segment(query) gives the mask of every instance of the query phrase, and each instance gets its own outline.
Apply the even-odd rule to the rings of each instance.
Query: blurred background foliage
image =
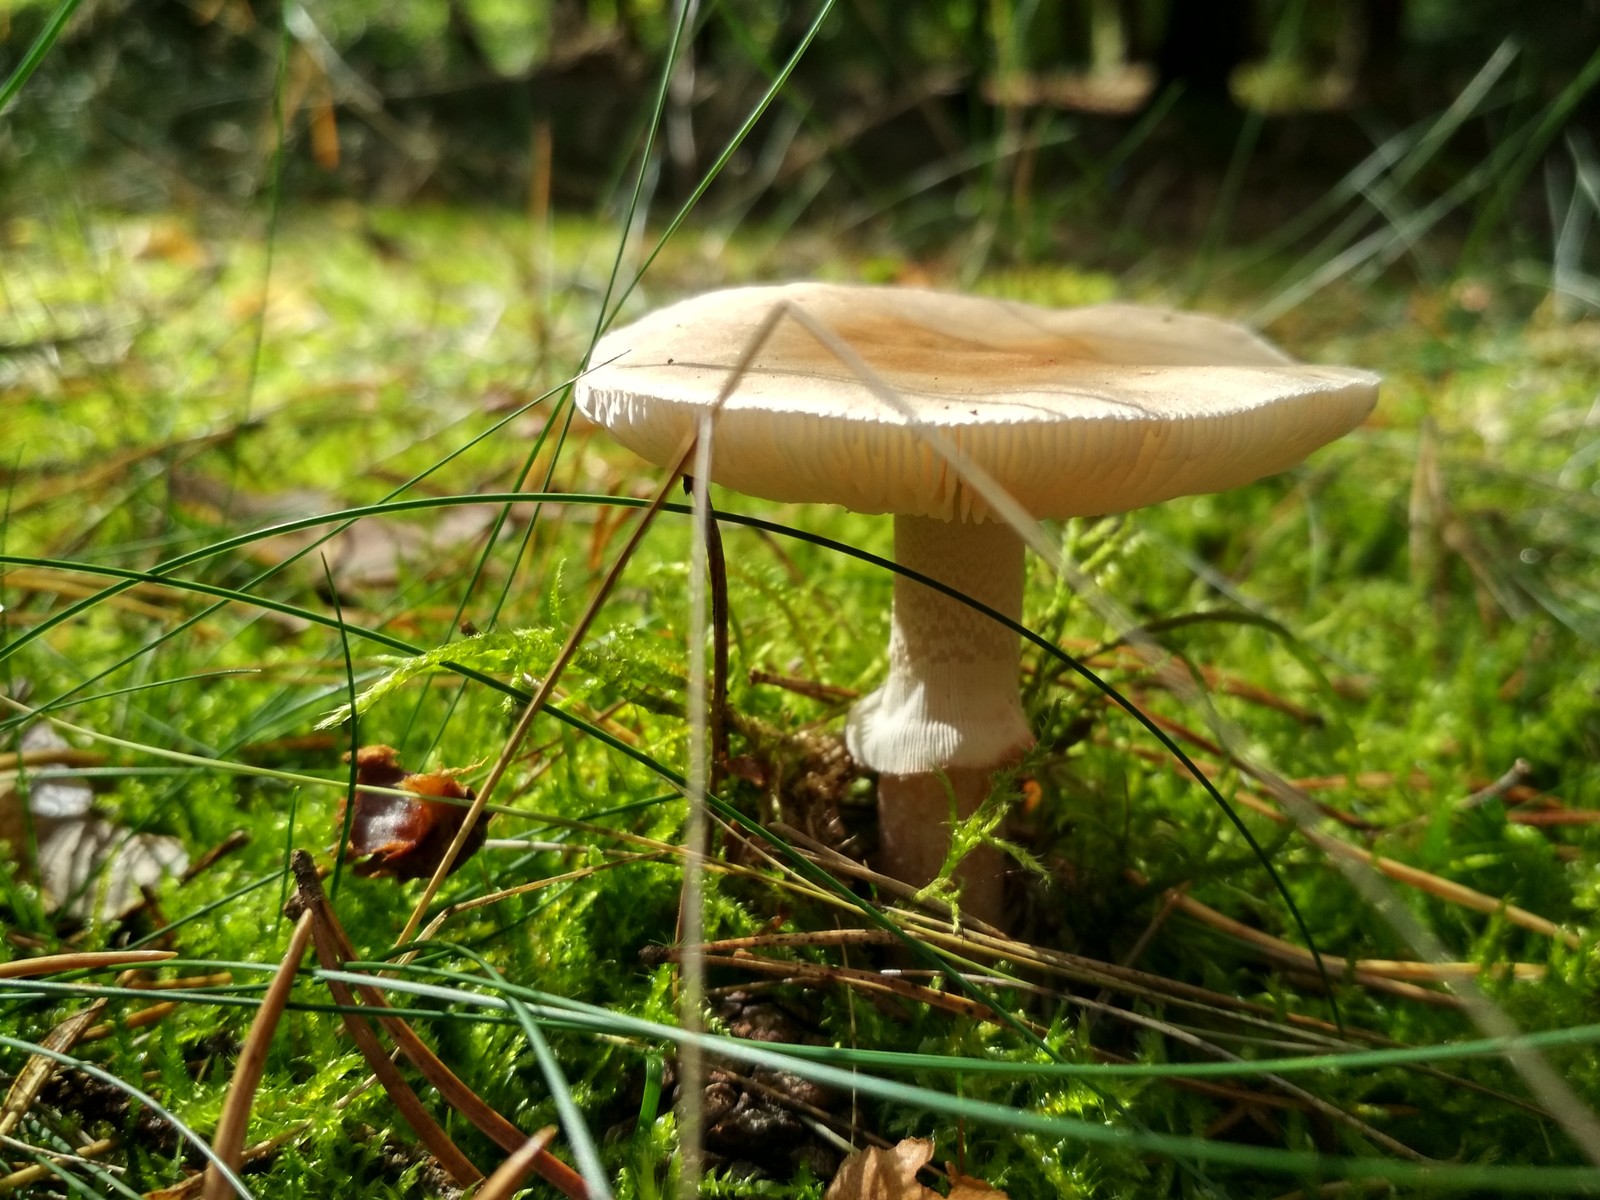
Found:
[[[1408,129],[1439,119],[1490,65],[1493,86],[1426,164],[1422,199],[1444,195],[1509,140],[1516,152],[1486,190],[1495,233],[1543,226],[1554,188],[1570,190],[1593,160],[1585,129],[1600,117],[1600,3],[1595,0],[1205,0],[847,0],[837,6],[786,92],[715,181],[707,215],[740,218],[819,205],[858,224],[892,210],[901,236],[935,241],[980,210],[1003,213],[996,246],[1023,257],[1064,249],[1063,215],[1103,224],[1108,212],[1146,236],[1214,236],[1219,189],[1245,229],[1267,230],[1325,195],[1377,146],[1404,147]],[[557,205],[588,206],[613,196],[644,139],[651,90],[675,23],[673,0],[312,0],[280,9],[273,0],[85,0],[0,130],[0,181],[32,155],[65,170],[81,199],[155,209],[211,192],[234,198],[259,195],[275,177],[277,76],[290,135],[280,179],[288,194],[396,202],[420,197],[515,206],[544,195]],[[690,0],[693,33],[669,97],[659,188],[670,199],[688,194],[747,115],[815,16],[817,5],[789,0]],[[59,8],[57,0],[6,0],[0,16],[0,68],[10,70]],[[1553,146],[1557,153],[1557,181],[1541,175],[1540,156]]]

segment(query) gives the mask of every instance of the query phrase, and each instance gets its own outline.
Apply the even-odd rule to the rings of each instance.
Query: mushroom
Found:
[[[698,420],[711,410],[776,306],[791,305],[843,341],[882,384],[863,379],[798,321],[779,318],[716,414],[711,479],[728,488],[777,502],[835,502],[860,513],[893,513],[896,562],[1020,621],[1024,578],[1023,541],[934,441],[952,448],[1037,518],[1110,515],[1180,496],[1228,489],[1287,468],[1357,425],[1376,402],[1377,377],[1360,369],[1302,365],[1242,327],[1209,317],[1123,304],[1056,310],[990,298],[912,289],[799,283],[716,291],[671,305],[601,339],[575,392],[578,408],[623,444],[657,465],[675,464]],[[1011,629],[943,593],[896,575],[886,680],[848,715],[846,744],[857,761],[879,773],[880,870],[915,886],[938,877],[951,844],[947,816],[968,817],[987,796],[996,771],[1015,765],[1034,740],[1021,704],[1019,639]],[[1000,914],[1003,860],[995,850],[981,847],[958,868],[964,910],[990,921]]]

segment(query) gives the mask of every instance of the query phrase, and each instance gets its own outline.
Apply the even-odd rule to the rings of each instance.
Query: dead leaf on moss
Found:
[[[474,793],[447,771],[409,776],[400,765],[396,751],[387,745],[370,745],[356,751],[357,791],[349,838],[349,852],[365,859],[353,868],[360,876],[389,876],[403,881],[431,877],[461,826]],[[477,821],[451,868],[452,873],[474,855],[485,841],[487,813]],[[374,787],[414,793],[414,798],[373,791]],[[339,820],[342,829],[345,815],[341,808]]]
[[[320,585],[324,559],[341,595],[352,595],[364,589],[392,588],[419,571],[425,574],[455,560],[454,555],[481,548],[501,514],[501,506],[485,503],[450,505],[427,516],[406,520],[368,518],[330,536],[325,526],[296,530],[259,539],[240,549],[241,554],[257,565],[275,567],[315,546],[318,554],[305,565]],[[264,525],[309,517],[342,509],[346,503],[333,493],[317,489],[293,489],[271,494],[249,493],[196,473],[181,473],[171,477],[172,493],[190,510],[211,521],[227,516]]]
[[[28,854],[28,831],[31,824],[35,854],[26,874],[37,882],[47,908],[84,920],[116,920],[143,903],[143,888],[157,886],[165,877],[181,875],[188,867],[188,854],[177,838],[134,832],[94,813],[92,789],[80,775],[33,779],[41,768],[50,766],[50,752],[59,752],[63,764],[73,757],[72,749],[48,724],[40,722],[26,728],[19,745],[29,765],[26,771],[0,771],[0,840],[9,842],[19,859]]]
[[[1008,1200],[1006,1193],[981,1179],[959,1173],[953,1164],[946,1162],[946,1172],[952,1184],[946,1200]]]
[[[946,1200],[937,1191],[917,1181],[917,1173],[933,1159],[934,1143],[925,1139],[905,1139],[890,1148],[873,1147],[850,1155],[841,1165],[825,1194],[824,1200]],[[982,1180],[960,1174],[951,1163],[945,1166],[952,1185],[948,1200],[1008,1200],[1005,1193]]]
[[[873,1147],[854,1153],[845,1159],[825,1193],[824,1200],[934,1200],[938,1194],[916,1181],[917,1172],[931,1160],[934,1152],[932,1142],[924,1139],[905,1139],[892,1148]]]

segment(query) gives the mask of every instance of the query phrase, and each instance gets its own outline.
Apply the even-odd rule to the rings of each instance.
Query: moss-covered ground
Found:
[[[1304,944],[1271,877],[1215,801],[1153,735],[1037,648],[1024,655],[1039,740],[1005,835],[1039,865],[1013,888],[1018,936],[1043,951],[1078,959],[987,952],[921,929],[970,991],[906,951],[865,944],[792,947],[773,935],[871,927],[718,826],[704,906],[707,939],[758,938],[712,963],[707,1020],[718,1034],[770,1022],[784,1040],[891,1054],[889,1061],[835,1057],[884,1083],[799,1096],[797,1084],[745,1065],[707,1091],[712,1195],[819,1196],[843,1141],[915,1136],[1014,1197],[1300,1196],[1354,1173],[1380,1195],[1595,1189],[1570,1130],[1581,1110],[1542,1112],[1557,1099],[1499,1053],[1425,1063],[1419,1051],[1504,1031],[1500,1020],[1563,1043],[1541,1052],[1569,1089],[1561,1103],[1600,1106],[1594,909],[1600,904],[1600,323],[1556,311],[1514,263],[1429,285],[1335,282],[1277,317],[1267,331],[1292,353],[1384,376],[1371,420],[1296,471],[1104,522],[1050,528],[1094,586],[1069,589],[1036,564],[1026,623],[1064,650],[1083,656],[1211,774],[1278,871],[1322,954],[1334,993],[1288,947]],[[616,234],[609,226],[562,220],[536,235],[523,215],[427,208],[290,207],[270,234],[201,211],[138,219],[57,207],[0,226],[0,681],[30,712],[45,711],[73,747],[103,755],[87,769],[110,820],[181,840],[193,859],[241,829],[249,839],[186,882],[168,881],[125,921],[84,924],[49,910],[22,853],[6,859],[3,904],[7,954],[110,948],[134,942],[182,957],[150,974],[207,980],[157,1021],[132,1022],[148,997],[115,993],[105,1034],[72,1055],[150,1093],[209,1138],[255,1006],[293,925],[282,914],[291,849],[333,867],[351,743],[394,745],[409,769],[455,768],[477,783],[639,516],[594,497],[647,497],[662,475],[572,421],[563,385],[583,359],[606,294]],[[690,521],[664,513],[628,564],[496,794],[491,843],[447,883],[431,909],[533,881],[552,885],[452,917],[397,980],[459,991],[391,996],[422,1013],[414,1027],[491,1106],[525,1131],[566,1120],[556,1151],[571,1161],[575,1132],[558,1101],[584,1122],[616,1195],[667,1195],[680,1165],[671,1042],[636,1021],[675,1025],[684,799]],[[846,851],[871,843],[870,783],[817,766],[850,692],[870,688],[882,671],[891,574],[828,543],[888,554],[887,520],[716,494],[718,508],[817,536],[824,544],[729,521],[730,706],[740,770],[724,777],[720,798],[753,821],[779,816]],[[396,1197],[449,1191],[341,1029],[326,983],[307,970],[271,1048],[248,1143],[285,1135],[246,1178],[260,1197]],[[944,261],[908,259],[872,239],[684,229],[649,268],[620,319],[695,289],[751,279],[821,276],[959,285]],[[201,1162],[169,1129],[80,1077],[47,1091],[12,1134],[35,1148],[117,1141],[91,1162],[59,1161],[36,1194],[136,1195],[177,1182]],[[1113,298],[1183,304],[1248,320],[1291,263],[1214,260],[1201,284],[1183,262],[1154,254],[1121,278],[1051,265],[994,269],[976,289],[1049,304]],[[359,955],[390,958],[422,884],[356,877],[345,864],[325,882]],[[0,1033],[33,1043],[115,976],[78,976],[67,991],[5,984]],[[365,707],[357,725],[317,729],[323,718],[413,653],[467,665],[498,684],[443,671],[395,684]],[[1284,822],[1258,767],[1296,783],[1332,814],[1305,835]],[[482,1169],[502,1153],[424,1085],[426,1106]],[[522,987],[557,1069],[545,1070],[517,1013],[463,1001]],[[1488,1002],[1487,1017],[1435,980],[1420,924]],[[1390,1048],[1390,1058],[1295,1072],[1245,1061]],[[1128,652],[1106,596],[1174,655],[1163,667]],[[584,498],[507,507],[474,495],[566,491]],[[13,804],[52,780],[46,765],[9,775]],[[1108,985],[1083,960],[1131,963],[1149,976]],[[956,1070],[911,1055],[1023,1065],[1011,1074]],[[1380,876],[1328,840],[1414,869]],[[1209,706],[1185,699],[1169,673],[1183,668],[1203,683]],[[295,532],[228,542],[287,520],[326,518]],[[1215,1077],[1174,1077],[1171,1064],[1232,1064]],[[2,714],[7,744],[46,715]],[[898,994],[851,972],[901,971]],[[15,1040],[0,1050],[0,1072],[24,1062]]]

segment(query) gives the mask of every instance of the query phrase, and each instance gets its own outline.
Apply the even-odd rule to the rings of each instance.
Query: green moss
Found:
[[[1382,292],[1364,309],[1331,291],[1280,331],[1296,353],[1382,368],[1386,394],[1375,423],[1279,479],[1106,522],[1067,524],[1062,544],[1099,588],[1144,620],[1212,613],[1161,637],[1215,681],[1215,708],[1243,732],[1246,750],[1292,776],[1350,776],[1320,798],[1375,827],[1359,843],[1581,930],[1600,904],[1594,826],[1531,829],[1511,803],[1458,804],[1523,756],[1537,784],[1582,809],[1597,801],[1595,556],[1600,468],[1581,431],[1600,376],[1582,325],[1463,314],[1451,289],[1410,299],[1438,320],[1394,322],[1401,298]],[[358,213],[339,208],[288,213],[276,239],[264,337],[255,356],[265,248],[250,237],[185,230],[219,271],[205,290],[131,222],[90,214],[109,266],[53,223],[22,248],[0,341],[134,324],[131,335],[5,361],[0,388],[13,453],[4,552],[139,567],[278,518],[378,501],[420,471],[440,469],[408,494],[509,490],[545,422],[566,420],[552,399],[445,463],[494,418],[562,380],[581,354],[599,301],[589,286],[551,290],[524,271],[526,232],[518,218],[426,208]],[[65,712],[83,726],[150,749],[112,752],[116,763],[173,770],[110,780],[98,802],[121,823],[182,837],[195,853],[244,828],[250,844],[158,899],[185,957],[275,965],[289,933],[279,914],[286,846],[332,847],[350,729],[291,743],[348,700],[342,639],[323,627],[230,604],[154,647],[207,600],[158,582],[91,608],[7,662],[44,701],[94,679]],[[395,744],[408,768],[454,767],[480,782],[510,727],[505,696],[441,672],[463,662],[509,684],[542,673],[634,517],[606,507],[519,508],[476,577],[483,530],[445,535],[446,511],[367,518],[358,534],[324,548],[349,625],[382,629],[421,652],[397,673],[395,649],[350,636],[363,741]],[[498,794],[492,834],[537,846],[486,849],[447,882],[440,904],[578,871],[584,874],[451,919],[441,935],[519,984],[627,1017],[674,1021],[674,972],[650,956],[676,937],[680,872],[671,856],[616,861],[682,839],[683,804],[650,766],[544,718]],[[1026,765],[1042,800],[1017,832],[1049,870],[1031,919],[1059,947],[1115,960],[1153,924],[1168,886],[1280,938],[1299,940],[1282,899],[1222,811],[1135,726],[1082,682],[1030,651],[1030,699],[1042,745]],[[757,729],[836,728],[843,708],[746,680],[758,668],[861,689],[881,673],[888,577],[826,548],[760,536],[731,522],[724,527],[734,622],[732,704]],[[382,1151],[386,1135],[409,1141],[388,1098],[372,1088],[338,1109],[366,1073],[333,1016],[296,1009],[281,1028],[255,1108],[252,1140],[309,1122],[260,1179],[271,1196],[416,1195],[419,1175]],[[653,528],[565,678],[561,700],[667,770],[683,770],[687,521],[667,514]],[[1198,1175],[1140,1151],[991,1128],[916,1105],[861,1101],[860,1122],[885,1137],[924,1136],[1014,1196],[1281,1195],[1292,1181],[1217,1165]],[[1394,1068],[1325,1072],[1296,1081],[1427,1155],[1470,1163],[1573,1163],[1562,1136],[1526,1110],[1446,1078]],[[647,1061],[664,1050],[620,1028],[610,1039],[546,1024],[555,1058],[623,1197],[672,1195],[677,1131],[665,1098],[638,1130]],[[1089,1081],[917,1070],[902,1077],[932,1090],[1116,1128],[1207,1135],[1230,1104],[1161,1076]],[[1593,953],[1408,889],[1401,899],[1461,960],[1547,965],[1542,983],[1486,982],[1497,1004],[1528,1030],[1595,1022]],[[202,1133],[212,1127],[250,1009],[188,1003],[150,1032],[97,1042],[84,1056],[155,1089]],[[838,1045],[1039,1062],[1019,1033],[928,1006],[787,985],[777,991]],[[500,1014],[410,998],[434,1014],[416,1025],[482,1096],[525,1130],[558,1120],[556,1103],[519,1027]],[[1141,968],[1284,1012],[1332,1018],[1326,996],[1193,918],[1168,913],[1138,961]],[[1263,817],[1247,813],[1338,978],[1346,960],[1410,955],[1326,858]],[[1092,1063],[1096,1049],[1149,1064],[1205,1057],[1168,1028],[1083,1013],[1099,988],[1041,976],[1048,993],[998,992],[1064,1061]],[[334,611],[318,557],[254,582],[296,544],[234,549],[176,572],[327,616]],[[708,936],[834,928],[834,911],[758,880],[712,875]],[[1398,1040],[1435,1043],[1471,1034],[1462,1014],[1339,983],[1343,1020]],[[388,953],[418,891],[343,873],[337,911],[363,955]],[[658,477],[582,430],[567,438],[553,478],[565,490],[645,494]],[[1052,640],[1081,650],[1115,632],[1093,603],[1034,570],[1028,619]],[[1091,272],[1035,267],[985,277],[980,290],[1065,303],[1150,291]],[[729,513],[761,513],[883,554],[889,522],[826,508],[779,508],[719,495]],[[1275,1053],[1272,1030],[1141,997],[1132,1010],[1245,1054]],[[1368,1155],[1371,1145],[1306,1113],[1277,1107],[1240,1142]],[[1209,737],[1204,713],[1156,687],[1133,659],[1106,657],[1097,668],[1152,713]],[[68,593],[14,576],[1,583],[10,639],[65,604]],[[591,282],[608,233],[564,220],[552,237],[558,270]],[[673,243],[633,305],[644,307],[705,272],[696,251]],[[79,1001],[29,999],[0,1008],[4,1031],[37,1039]],[[813,1197],[823,1180],[744,1180],[719,1171],[705,1195]],[[796,268],[820,274],[896,273],[903,259],[834,248]],[[1550,1055],[1581,1099],[1600,1102],[1600,1072],[1584,1047]],[[127,1161],[143,1187],[176,1179],[171,1153],[141,1146]],[[1521,1087],[1499,1059],[1447,1067],[1490,1090]],[[490,1167],[499,1151],[427,1096],[469,1155]],[[762,273],[761,231],[730,243],[727,270]],[[330,786],[208,769],[205,761],[323,777]],[[1425,438],[1441,481],[1431,510],[1416,483]],[[18,884],[8,895],[14,926],[45,931]],[[745,812],[771,815],[763,789],[737,784]],[[326,1003],[326,989],[304,980],[296,1002]],[[1225,280],[1201,307],[1237,307]],[[339,574],[359,551],[384,570]],[[1224,770],[1223,795],[1257,785]],[[436,965],[478,971],[452,949]],[[723,967],[714,986],[751,982]],[[796,955],[839,964],[836,949]]]

